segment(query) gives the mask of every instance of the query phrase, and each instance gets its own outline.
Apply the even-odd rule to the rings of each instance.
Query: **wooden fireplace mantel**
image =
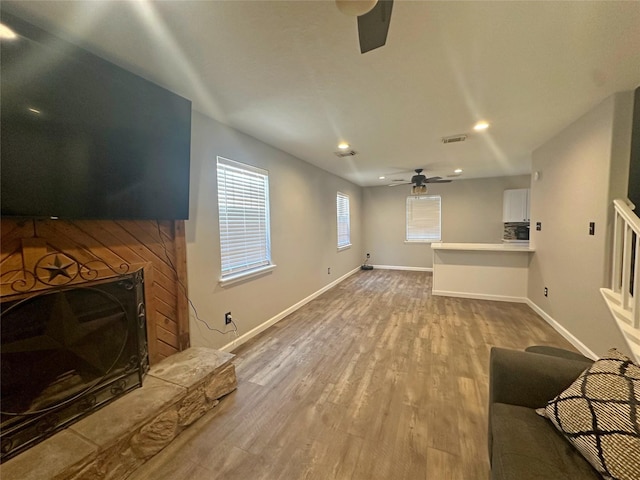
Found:
[[[18,220],[2,218],[1,222],[0,239],[0,299],[4,300],[62,286],[115,277],[119,274],[144,269],[145,293],[150,361],[151,365],[189,347],[189,317],[187,293],[186,246],[184,221],[108,221]]]

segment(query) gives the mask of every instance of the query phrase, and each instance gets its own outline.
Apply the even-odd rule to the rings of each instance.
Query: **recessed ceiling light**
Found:
[[[454,172],[455,173],[457,174],[462,173],[462,169],[458,168],[459,169],[455,169]]]
[[[340,142],[342,143],[338,144],[338,148],[342,150],[345,150],[350,148],[350,146],[349,144],[345,142]]]
[[[0,23],[0,38],[3,39],[13,39],[17,38],[17,34],[10,28],[4,24]]]
[[[35,108],[29,107],[28,110],[29,111],[35,114],[40,114],[41,112],[41,111]]]
[[[473,128],[474,130],[479,131],[485,130],[489,127],[489,123],[485,121],[480,121],[476,123]]]
[[[381,180],[385,179],[385,176],[379,176],[380,181]]]

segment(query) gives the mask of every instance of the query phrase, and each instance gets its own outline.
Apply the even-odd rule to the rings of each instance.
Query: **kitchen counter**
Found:
[[[431,247],[433,252],[433,285],[432,294],[438,296],[447,296],[517,302],[525,302],[527,296],[528,274],[529,263],[534,249],[527,244],[517,243],[432,243]]]
[[[509,252],[532,252],[535,250],[530,247],[528,243],[500,243],[496,244],[482,243],[432,243],[431,246],[432,250],[450,250],[473,251],[486,251]]]

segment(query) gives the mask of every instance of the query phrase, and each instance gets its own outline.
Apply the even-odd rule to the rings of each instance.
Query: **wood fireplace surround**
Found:
[[[154,364],[189,347],[189,328],[186,263],[186,244],[184,232],[184,221],[101,221],[17,220],[2,218],[0,228],[0,299],[4,301],[21,295],[20,288],[34,293],[64,285],[71,286],[93,280],[115,277],[122,273],[132,272],[140,269],[144,270],[144,290],[146,302],[147,333],[150,365]],[[32,272],[39,267],[55,265],[56,253],[62,254],[59,258],[71,257],[79,263],[90,266],[93,271],[89,276],[81,275],[71,266],[68,273],[73,279],[60,275],[45,283],[36,281],[34,285],[28,285],[30,275],[23,272]],[[48,259],[46,263],[37,264],[45,255]],[[27,282],[26,286],[16,286],[16,282]]]
[[[188,347],[188,342],[183,222],[71,222],[31,220],[13,221],[2,219],[0,277],[3,342],[6,336],[11,346],[10,352],[3,352],[3,362],[9,362],[3,376],[12,386],[3,402],[3,413],[3,422],[9,433],[2,439],[2,459],[6,461],[109,402],[142,385],[142,379],[149,366]]]
[[[188,310],[184,221],[101,221],[17,220],[1,219],[0,296],[3,303],[25,294],[16,293],[16,287],[38,295],[48,289],[60,289],[59,285],[73,286],[87,281],[114,278],[122,279],[121,273],[143,271],[147,335],[150,368],[141,387],[132,391],[0,465],[1,476],[31,480],[46,478],[73,480],[92,478],[106,480],[122,480],[173,440],[182,431],[219,403],[220,399],[236,389],[237,382],[231,354],[206,348],[189,348]],[[29,272],[39,272],[43,281],[35,280]],[[76,268],[87,268],[81,276]]]

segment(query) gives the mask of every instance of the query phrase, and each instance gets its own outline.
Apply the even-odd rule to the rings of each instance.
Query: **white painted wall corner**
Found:
[[[559,323],[549,315],[541,308],[531,300],[527,298],[526,302],[529,306],[561,335],[567,340],[578,350],[584,355],[596,361],[599,357],[575,336]]]

